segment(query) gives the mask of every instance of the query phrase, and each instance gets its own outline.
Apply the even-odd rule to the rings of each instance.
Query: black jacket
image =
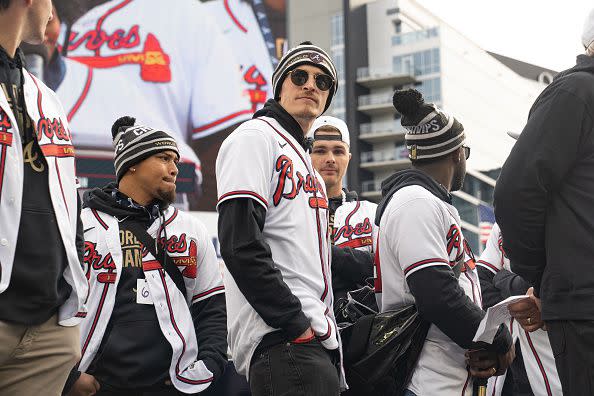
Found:
[[[580,54],[574,67],[559,74],[537,99],[531,109],[527,123],[504,165],[495,190],[495,215],[501,229],[506,250],[512,264],[512,270],[534,286],[536,294],[542,297],[543,319],[548,320],[594,320],[594,262],[594,179],[594,59]]]
[[[461,347],[466,349],[475,348],[483,348],[502,354],[508,351],[511,345],[511,336],[505,325],[501,326],[492,344],[476,343],[472,341],[480,323],[485,314],[483,310],[473,303],[461,287],[452,269],[445,266],[433,266],[415,272],[407,277],[407,283],[411,292],[415,299],[415,304],[422,318],[429,322],[434,324],[453,341]],[[377,209],[375,223],[379,225],[382,216],[389,202],[397,191],[404,187],[412,185],[418,185],[426,189],[438,198],[447,203],[451,204],[451,196],[448,191],[425,172],[415,169],[407,169],[396,173],[382,183],[382,200]],[[436,298],[436,291],[439,291],[439,298]]]

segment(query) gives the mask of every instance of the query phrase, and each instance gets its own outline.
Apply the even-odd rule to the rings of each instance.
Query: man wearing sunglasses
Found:
[[[238,372],[247,377],[253,395],[269,395],[272,388],[276,394],[338,395],[344,383],[340,366],[339,339],[333,311],[328,224],[328,202],[324,185],[309,156],[306,135],[313,123],[328,107],[337,88],[336,70],[328,54],[308,41],[290,50],[279,62],[272,76],[274,96],[251,120],[244,123],[225,140],[217,157],[216,170],[218,191],[219,233],[222,254],[226,267],[224,278],[227,293],[229,345]]]
[[[473,387],[471,376],[487,378],[496,374],[502,374],[513,359],[514,351],[509,331],[502,325],[491,344],[472,342],[478,327],[485,314],[481,308],[480,285],[473,254],[462,233],[460,216],[452,204],[450,192],[461,189],[465,178],[466,164],[470,151],[465,145],[464,128],[454,117],[440,110],[433,104],[425,104],[420,93],[411,89],[394,93],[394,107],[402,115],[401,123],[407,130],[405,138],[413,168],[397,172],[382,183],[382,200],[377,208],[376,223],[379,227],[376,289],[382,290],[381,301],[382,312],[414,304],[424,321],[431,323],[425,342],[404,394],[408,396],[425,395],[455,395],[471,396]],[[481,349],[471,354],[468,349]],[[464,354],[469,353],[467,362]]]

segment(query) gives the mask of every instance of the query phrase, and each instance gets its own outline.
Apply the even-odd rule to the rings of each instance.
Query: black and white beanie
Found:
[[[452,116],[439,109],[435,104],[429,104],[425,103],[421,93],[414,89],[398,90],[393,95],[393,104],[396,110],[402,115],[401,124],[406,129],[405,140],[410,160],[416,160],[431,159],[441,157],[453,152],[465,143],[465,135],[463,125]]]
[[[291,49],[281,58],[274,71],[272,77],[272,83],[274,95],[274,99],[278,101],[280,98],[280,93],[282,85],[287,73],[301,65],[312,65],[318,67],[334,79],[334,83],[329,93],[325,106],[324,111],[330,106],[332,99],[338,88],[337,71],[329,55],[324,50],[308,41],[306,41]]]
[[[113,144],[115,151],[114,165],[117,181],[118,183],[130,167],[159,152],[169,150],[174,151],[179,159],[179,151],[175,139],[171,137],[168,133],[145,126],[138,125],[134,125],[136,120],[132,117],[126,116],[116,120],[112,127]]]

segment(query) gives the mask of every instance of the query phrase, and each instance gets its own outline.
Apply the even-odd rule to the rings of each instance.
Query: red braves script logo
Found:
[[[104,270],[115,269],[115,264],[110,253],[104,257],[98,253],[96,247],[96,243],[85,241],[85,249],[83,258],[83,262],[90,268],[97,270],[106,269]]]
[[[464,251],[463,249],[462,236],[459,228],[455,225],[451,225],[446,237],[447,245],[447,251],[449,256],[450,264],[455,265],[463,256]]]
[[[255,85],[255,88],[251,89],[247,89],[252,105],[252,111],[256,111],[258,105],[266,102],[266,90],[263,89],[268,83],[262,74],[256,66],[253,65],[247,69],[243,76],[245,82],[249,85]]]
[[[142,51],[132,51],[109,56],[100,56],[100,50],[106,48],[113,51],[124,50],[129,50],[140,46],[141,42],[139,30],[139,25],[134,25],[127,32],[121,28],[109,33],[102,29],[98,30],[94,29],[83,33],[71,32],[69,40],[70,44],[68,47],[69,51],[74,51],[82,45],[89,50],[95,52],[95,56],[75,56],[71,58],[94,68],[111,68],[124,65],[135,64],[140,66],[140,75],[143,80],[148,82],[165,83],[171,81],[170,57],[164,52],[158,39],[151,33],[147,34]]]
[[[334,237],[335,243],[341,236],[349,240],[353,236],[360,236],[372,233],[372,227],[369,218],[365,218],[365,220],[361,223],[356,224],[354,227],[349,224],[343,225],[336,233]]]
[[[188,256],[180,256],[171,258],[174,264],[179,267],[185,267],[182,273],[184,277],[195,279],[197,275],[197,245],[195,241],[191,239],[189,247]]]
[[[58,118],[49,119],[49,118],[40,118],[37,124],[37,138],[39,142],[44,135],[51,140],[55,137],[59,140],[69,142],[71,141],[71,135],[69,130],[65,128],[61,120]]]
[[[175,235],[171,236],[166,241],[164,237],[159,238],[159,242],[160,246],[165,248],[168,253],[183,253],[187,250],[186,234],[182,233],[179,237]]]
[[[294,167],[290,158],[285,155],[281,155],[276,162],[276,171],[280,173],[277,186],[273,198],[274,205],[278,206],[282,198],[293,200],[301,191],[314,196],[309,199],[309,205],[313,208],[327,208],[328,204],[321,185],[317,179],[308,173],[305,177],[298,171],[294,172]],[[288,186],[289,191],[285,192]],[[318,198],[317,194],[321,195]]]
[[[6,112],[0,107],[0,145],[4,145],[11,146],[12,144],[12,133],[8,132],[12,127],[10,119]]]

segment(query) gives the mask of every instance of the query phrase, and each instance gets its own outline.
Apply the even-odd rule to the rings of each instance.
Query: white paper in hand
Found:
[[[492,343],[495,336],[500,325],[511,318],[508,308],[509,305],[531,298],[529,296],[523,295],[512,296],[487,309],[486,314],[479,326],[473,340],[475,342],[481,341],[490,344]]]

